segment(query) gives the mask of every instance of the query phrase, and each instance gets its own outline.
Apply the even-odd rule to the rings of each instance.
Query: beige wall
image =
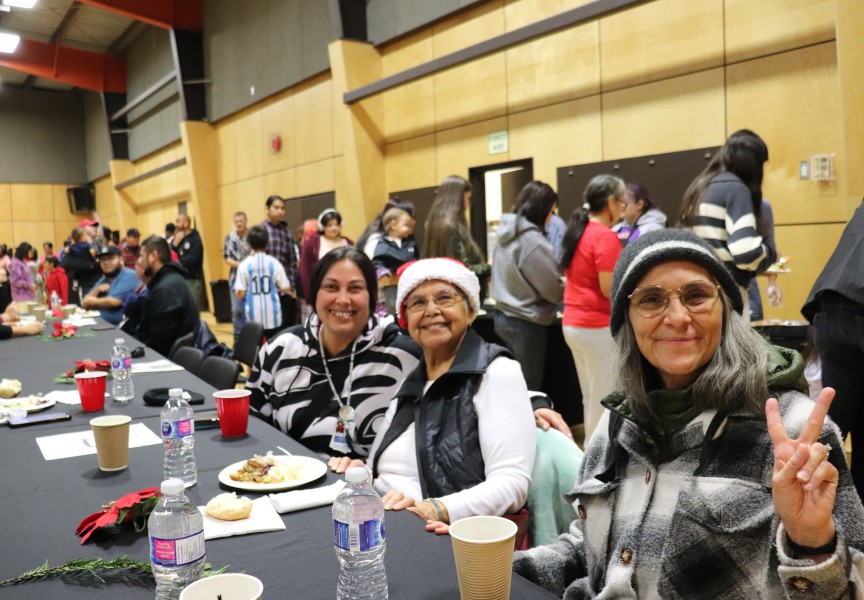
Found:
[[[377,50],[338,42],[331,46],[331,60],[340,61],[333,77],[326,73],[212,125],[215,152],[204,161],[186,155],[187,164],[201,163],[215,180],[214,198],[192,193],[193,179],[186,165],[115,193],[112,184],[185,156],[192,146],[171,146],[137,163],[116,166],[114,180],[97,183],[98,207],[107,223],[113,217],[128,227],[133,219],[142,232],[159,232],[175,216],[177,202],[195,197],[189,206],[193,216],[215,211],[204,246],[220,252],[223,237],[231,229],[231,214],[244,209],[253,224],[263,218],[263,202],[270,193],[291,197],[336,190],[338,207],[352,217],[346,220],[346,234],[356,236],[391,191],[436,185],[446,174],[467,174],[469,167],[533,157],[535,177],[556,184],[556,168],[566,165],[720,145],[729,133],[743,127],[754,129],[769,143],[764,195],[773,202],[781,252],[789,255],[792,273],[780,279],[785,295],[782,307],[768,309],[767,316],[793,319],[850,214],[847,163],[843,160],[852,133],[841,104],[841,90],[846,90],[846,107],[860,87],[861,71],[838,62],[834,3],[848,0],[654,0],[636,8],[560,32],[414,82],[352,107],[345,107],[340,93],[369,80],[384,77],[587,2],[587,0],[492,0]],[[820,184],[798,180],[798,164],[815,154],[836,153],[837,182]],[[509,153],[488,155],[487,134],[507,129],[510,141]],[[209,258],[211,276],[226,276],[219,255]],[[282,150],[274,153],[270,142],[278,134],[282,139]],[[858,88],[840,85],[844,77],[858,78]]]
[[[0,183],[0,243],[4,243],[13,248],[23,242],[28,242],[42,254],[42,244],[46,241],[52,241],[57,251],[78,221],[92,215],[70,213],[66,191],[72,184],[18,184]]]

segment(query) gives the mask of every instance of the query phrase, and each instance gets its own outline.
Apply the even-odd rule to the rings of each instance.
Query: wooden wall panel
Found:
[[[0,243],[7,245],[7,249],[11,252],[14,248],[14,224],[10,221],[6,221],[0,220]]]
[[[297,196],[296,169],[289,169],[266,175],[264,178],[264,193],[262,197],[256,201],[260,211],[264,211],[264,206],[267,197],[274,194],[279,195],[284,198],[289,198]]]
[[[723,0],[655,0],[600,20],[600,48],[603,91],[610,91],[723,65]]]
[[[637,156],[721,145],[725,139],[723,69],[714,69],[648,84],[624,90],[603,94],[603,159]]]
[[[602,154],[600,95],[589,98],[581,99],[516,114],[509,117],[510,143],[510,156],[513,160],[531,157],[534,161],[534,178],[544,181],[555,187],[557,178],[556,169],[562,165],[597,162],[601,160]]]
[[[236,121],[232,119],[216,125],[216,129],[218,144],[218,156],[217,185],[223,185],[237,180],[237,153],[236,130]]]
[[[727,70],[727,124],[729,133],[741,128],[750,128],[763,137],[768,145],[770,160],[765,164],[764,196],[772,201],[776,222],[781,224],[842,221],[847,219],[845,180],[841,177],[834,183],[820,183],[798,180],[799,163],[815,154],[836,153],[835,168],[839,174],[846,169],[842,143],[835,43],[830,42],[729,66]]]
[[[506,0],[504,8],[505,22],[506,31],[511,31],[588,3],[592,0]]]
[[[11,183],[0,183],[0,222],[11,222],[12,220]]]
[[[290,93],[281,96],[276,100],[270,102],[261,110],[262,132],[262,141],[265,147],[263,154],[263,171],[267,174],[293,167],[296,163],[294,119],[294,98]],[[275,134],[281,137],[281,149],[277,154],[272,147],[272,138]]]
[[[16,222],[25,222],[54,221],[54,209],[52,193],[52,186],[48,184],[12,184],[11,189],[12,220]]]
[[[47,240],[52,240],[55,233],[53,220],[48,222],[34,221],[18,221],[14,222],[13,241],[16,247],[22,243],[27,242],[31,245],[37,248],[37,251],[42,254],[41,244]]]
[[[228,197],[223,196],[224,201],[229,202],[228,206],[235,207],[234,210],[242,210],[246,212],[251,224],[259,223],[265,219],[265,205],[267,197],[275,193],[264,189],[264,178],[254,178],[254,179],[239,181],[236,185],[236,204]]]
[[[325,78],[318,78],[298,88],[294,94],[294,140],[295,164],[299,165],[316,162],[326,158],[331,158],[333,149],[333,120],[332,85],[329,75]]]
[[[385,188],[389,194],[394,191],[432,186],[438,183],[436,164],[435,135],[428,135],[386,145],[385,158]],[[371,203],[373,217],[384,203],[379,206],[375,208],[375,203]]]
[[[503,0],[491,0],[432,27],[434,56],[435,58],[449,54],[477,43],[504,33],[504,27]]]
[[[334,190],[334,160],[332,158],[299,166],[296,169],[296,196],[304,196],[332,191]]]
[[[434,76],[434,99],[437,130],[447,129],[496,117],[505,115],[507,110],[506,62],[504,54],[495,54],[443,72]]]
[[[237,175],[237,180],[243,180],[262,176],[264,172],[263,165],[263,157],[266,150],[266,143],[262,129],[261,115],[260,111],[249,110],[235,121],[235,132]]]
[[[778,276],[778,284],[783,294],[782,304],[778,307],[772,307],[765,301],[764,294],[765,282],[760,279],[763,296],[763,306],[766,318],[802,320],[801,309],[816,279],[821,272],[835,248],[845,226],[845,224],[816,224],[779,226],[775,228],[777,246],[782,253],[790,257],[789,267],[793,272]]]
[[[789,50],[831,40],[835,38],[835,0],[761,0],[757,2],[750,0],[725,0],[726,59],[729,63]]]
[[[384,106],[384,137],[388,142],[426,135],[434,131],[435,124],[434,93],[433,78],[428,77],[386,92],[382,95]],[[433,60],[432,36],[430,30],[420,34],[412,36],[391,45],[382,51],[382,76],[386,77],[409,68]]]
[[[449,130],[438,132],[436,136],[436,164],[437,174],[436,181],[440,181],[445,177],[452,174],[457,174],[467,178],[467,168],[488,164],[510,161],[510,153],[488,155],[487,134],[507,129],[507,119],[502,117]],[[418,181],[418,185],[409,186],[409,189],[423,186]]]
[[[576,98],[599,94],[600,85],[599,27],[596,22],[563,31],[517,47],[506,52],[507,99],[510,113],[553,104]]]

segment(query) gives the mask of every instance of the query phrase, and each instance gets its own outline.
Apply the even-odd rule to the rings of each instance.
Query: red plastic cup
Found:
[[[252,393],[248,390],[229,389],[215,392],[214,396],[222,435],[226,437],[237,437],[246,435],[249,411],[249,398]]]
[[[107,373],[103,371],[89,371],[91,372],[78,373],[74,375],[78,389],[83,411],[88,412],[99,411],[104,409],[104,405],[107,377]]]

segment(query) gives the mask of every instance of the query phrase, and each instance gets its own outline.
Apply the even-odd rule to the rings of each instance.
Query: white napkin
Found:
[[[328,486],[311,489],[292,491],[276,494],[270,494],[269,497],[276,510],[280,513],[292,512],[320,506],[331,505],[335,500],[345,483],[344,480],[340,480],[335,483]]]
[[[253,507],[249,518],[233,521],[228,521],[216,519],[206,514],[204,505],[199,508],[203,516],[205,540],[262,532],[284,530],[286,526],[267,497],[261,497],[253,501]]]
[[[79,393],[77,387],[73,390],[53,390],[44,395],[44,397],[59,403],[72,405],[81,404]]]

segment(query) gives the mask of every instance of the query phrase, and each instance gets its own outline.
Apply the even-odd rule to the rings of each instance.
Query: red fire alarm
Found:
[[[273,153],[277,153],[281,152],[282,144],[282,140],[280,135],[276,134],[271,136],[271,149]]]

